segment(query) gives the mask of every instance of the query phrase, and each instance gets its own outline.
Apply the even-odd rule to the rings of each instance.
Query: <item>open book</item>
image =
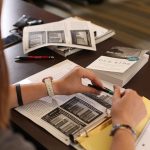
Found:
[[[111,141],[109,134],[111,128],[110,111],[112,103],[111,100],[111,95],[110,95],[103,92],[99,95],[94,95],[86,93],[79,93],[68,96],[64,95],[57,95],[53,97],[44,97],[40,99],[20,107],[15,108],[16,112],[17,111],[31,120],[35,123],[43,128],[48,132],[61,141],[67,145],[71,145],[75,148],[79,150],[87,149],[88,150],[98,150],[98,146],[103,148],[103,150],[107,150],[110,145]],[[57,79],[64,75],[77,65],[69,60],[66,60],[62,62],[31,76],[19,82],[24,84],[33,83],[41,81],[43,78],[50,75]],[[112,84],[104,82],[104,85],[109,88],[112,88]],[[91,82],[87,79],[83,79],[83,84],[88,84]],[[98,141],[103,139],[104,143]],[[101,143],[103,145],[97,145],[97,143]],[[142,126],[142,128],[145,124],[145,121]],[[100,132],[101,134],[96,135]],[[99,138],[100,135],[100,140]]]
[[[97,44],[102,42],[111,37],[115,35],[115,31],[111,29],[108,29],[104,27],[97,25],[91,22],[91,27],[94,32],[95,42]],[[59,54],[65,57],[75,53],[82,50],[82,48],[74,48],[68,47],[62,46],[64,47],[56,46],[51,46],[50,49]],[[77,17],[71,17],[66,19],[65,20],[69,22],[80,20],[81,21],[86,21],[81,18]]]
[[[66,57],[67,56],[79,51],[83,49],[89,50],[96,51],[96,45],[94,44],[97,44],[107,39],[115,34],[114,30],[110,30],[100,26],[94,24],[89,21],[83,20],[76,18],[71,17],[61,21],[44,24],[40,25],[32,26],[25,27],[23,31],[23,49],[25,54],[35,50],[36,49],[46,46],[49,46],[51,50],[52,50],[61,55]]]
[[[95,40],[94,36],[94,32],[90,21],[86,21],[74,20],[69,21],[69,19],[63,19],[65,20],[50,23],[39,25],[32,26],[28,26],[23,29],[23,49],[25,54],[39,48],[46,46],[61,46],[77,48],[81,49],[85,49],[89,50],[96,51]]]

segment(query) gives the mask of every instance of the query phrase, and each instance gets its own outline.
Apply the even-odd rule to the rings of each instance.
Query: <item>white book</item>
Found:
[[[127,71],[121,72],[105,71],[98,69],[98,67],[95,68],[95,65],[97,65],[97,60],[96,60],[88,66],[86,67],[94,71],[96,74],[98,76],[103,80],[111,83],[114,84],[118,85],[122,87],[129,82],[136,73],[147,63],[149,59],[149,55],[145,54],[142,56],[141,56],[139,60],[126,70]],[[112,64],[112,68],[113,70],[113,66]],[[122,69],[123,69],[122,65],[121,68]]]

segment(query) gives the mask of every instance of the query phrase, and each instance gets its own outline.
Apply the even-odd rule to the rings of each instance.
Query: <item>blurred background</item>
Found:
[[[72,16],[77,16],[87,20],[89,20],[98,25],[103,26],[107,28],[113,29],[116,31],[116,35],[113,37],[116,39],[133,46],[139,48],[146,49],[150,49],[150,0],[27,0],[30,2],[46,10],[64,18],[66,18]]]

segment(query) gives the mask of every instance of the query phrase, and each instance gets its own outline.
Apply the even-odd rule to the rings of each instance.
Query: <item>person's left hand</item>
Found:
[[[83,68],[79,66],[76,67],[67,74],[58,80],[54,81],[53,82],[53,88],[55,95],[67,95],[77,93],[88,93],[99,94],[99,90],[98,92],[96,89],[86,86],[82,84],[82,78],[87,78],[94,84],[98,86],[99,86],[103,87],[102,83],[100,81],[93,72],[87,69]]]
[[[121,94],[120,87],[116,86],[115,87],[114,96],[112,98],[112,108],[111,112],[112,118],[112,123],[115,124],[125,124],[129,125],[134,128],[146,115],[147,113],[146,108],[143,101],[142,97],[135,91],[130,89],[127,89],[125,90],[123,95]]]

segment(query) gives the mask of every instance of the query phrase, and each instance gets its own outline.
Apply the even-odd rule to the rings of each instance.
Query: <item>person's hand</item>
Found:
[[[58,80],[54,81],[53,84],[54,93],[57,94],[67,95],[77,93],[88,93],[99,94],[99,93],[96,89],[86,86],[82,84],[82,78],[87,78],[94,84],[100,86],[102,86],[102,84],[93,72],[87,69],[83,68],[79,66],[76,67],[67,74]]]
[[[113,124],[118,124],[116,123],[123,124],[127,124],[131,126],[131,127],[135,127],[144,117],[146,114],[146,109],[143,102],[142,97],[140,96],[134,91],[130,89],[126,89],[122,97],[120,90],[120,88],[116,86],[114,95],[112,99],[112,112],[111,110],[112,116],[112,120]]]

